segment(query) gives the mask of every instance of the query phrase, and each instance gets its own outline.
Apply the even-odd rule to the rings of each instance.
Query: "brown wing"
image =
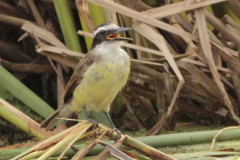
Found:
[[[81,59],[76,68],[70,79],[67,84],[66,87],[64,94],[64,103],[66,103],[70,98],[71,100],[72,94],[74,90],[81,81],[83,79],[83,75],[85,71],[89,68],[94,61],[94,59],[92,55],[90,54],[92,53],[88,53],[85,57]]]

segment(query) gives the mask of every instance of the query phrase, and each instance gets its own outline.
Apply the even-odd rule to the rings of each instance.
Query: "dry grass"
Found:
[[[116,16],[122,25],[127,24],[135,29],[130,35],[134,37],[138,37],[135,44],[124,43],[125,46],[132,56],[132,74],[131,83],[127,86],[130,90],[125,93],[132,95],[133,101],[140,102],[138,109],[130,105],[134,109],[130,113],[134,112],[139,113],[133,115],[143,127],[151,127],[146,122],[141,119],[142,115],[141,110],[150,109],[153,115],[158,115],[162,117],[151,119],[157,124],[150,130],[149,134],[155,134],[170,123],[174,113],[178,108],[180,112],[186,112],[188,116],[190,111],[181,110],[181,103],[188,103],[188,105],[197,104],[201,109],[210,111],[214,117],[220,117],[216,121],[223,119],[232,119],[239,123],[239,119],[236,113],[239,113],[239,93],[234,89],[239,85],[239,80],[238,45],[240,41],[238,27],[240,25],[227,15],[223,22],[204,8],[207,6],[222,2],[222,0],[217,0],[194,2],[186,1],[165,5],[161,7],[152,8],[143,3],[128,3],[120,0],[120,4],[106,0],[102,1],[96,0],[90,0],[88,1],[102,6],[112,14],[112,20],[116,20]],[[78,60],[84,54],[79,54],[69,50],[66,47],[53,33],[46,30],[47,27],[34,2],[29,0],[28,3],[38,26],[33,24],[29,21],[4,14],[0,14],[0,20],[5,23],[20,26],[26,33],[23,38],[29,35],[38,43],[37,52],[66,66],[74,67]],[[93,31],[95,25],[88,10],[88,5],[87,1],[77,1],[77,7],[89,31]],[[63,82],[63,74],[59,67],[53,67],[58,76],[59,81],[58,86]],[[82,31],[78,31],[82,36],[92,37],[92,34]],[[2,64],[10,69],[15,70],[4,59]],[[60,92],[64,86],[59,89],[58,93],[59,105],[61,100],[61,96]],[[141,105],[143,101],[151,100],[151,104]],[[208,29],[207,22],[212,25],[211,31]],[[142,12],[137,11],[136,5],[140,7]],[[191,117],[197,113],[190,113]],[[222,110],[226,114],[220,114]],[[145,116],[148,120],[151,117]],[[230,3],[240,3],[235,1]],[[171,79],[171,83],[167,82]]]
[[[239,114],[240,112],[240,76],[239,50],[240,38],[239,11],[240,2],[236,0],[213,0],[191,1],[187,0],[169,4],[154,8],[140,1],[129,2],[124,0],[119,0],[115,2],[108,0],[78,0],[70,5],[73,9],[77,9],[89,32],[79,30],[78,33],[82,36],[92,38],[92,32],[96,26],[91,18],[94,16],[89,13],[88,6],[89,2],[102,6],[109,15],[107,20],[115,22],[122,26],[132,27],[134,30],[126,34],[136,40],[132,43],[124,43],[124,47],[128,52],[132,59],[132,70],[130,79],[126,89],[117,97],[121,100],[120,109],[115,106],[112,107],[114,115],[122,121],[116,123],[127,129],[131,128],[138,129],[145,128],[149,130],[148,135],[158,134],[163,129],[175,124],[174,118],[177,113],[191,118],[192,121],[211,123],[220,123],[224,124],[231,123],[240,124]],[[31,0],[27,0],[26,3],[34,19],[24,18],[24,14],[19,16],[11,9],[11,5],[1,1],[0,7],[8,8],[0,14],[0,22],[16,26],[24,32],[23,36],[19,39],[20,43],[26,41],[26,37],[30,37],[34,42],[36,46],[36,53],[46,56],[50,62],[46,64],[42,65],[36,62],[33,67],[39,67],[38,73],[44,74],[44,72],[53,73],[54,69],[57,76],[57,93],[58,105],[61,105],[65,81],[64,78],[68,67],[74,68],[79,60],[85,54],[69,50],[59,38],[59,30],[55,29],[52,17],[48,19],[43,18],[43,13],[39,11],[41,7],[52,4],[48,1],[35,2]],[[231,10],[231,15],[226,14],[222,19],[213,13],[210,7],[216,5],[214,4],[219,3]],[[19,72],[18,68],[19,64],[3,59],[1,61],[3,66],[15,72]],[[30,68],[32,63],[24,63],[25,72],[32,72]],[[88,149],[97,142],[85,147]],[[57,62],[56,67],[51,61]],[[87,48],[82,42],[82,48]],[[47,20],[51,21],[47,24]]]

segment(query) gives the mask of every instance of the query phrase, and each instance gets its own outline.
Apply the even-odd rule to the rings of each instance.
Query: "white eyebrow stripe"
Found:
[[[120,28],[118,26],[112,23],[113,24],[111,24],[97,28],[98,29],[94,31],[94,36],[98,34],[99,32],[108,30]]]

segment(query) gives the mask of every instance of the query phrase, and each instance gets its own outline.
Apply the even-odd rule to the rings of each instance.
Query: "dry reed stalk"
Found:
[[[29,149],[23,153],[11,159],[13,160],[18,159],[24,159],[28,157],[34,158],[39,157],[37,158],[41,160],[46,159],[55,154],[55,152],[59,150],[64,147],[66,147],[57,159],[61,159],[68,149],[72,146],[78,141],[82,140],[85,138],[90,138],[89,133],[92,135],[93,133],[95,134],[100,133],[100,135],[96,138],[91,139],[89,144],[87,144],[72,157],[73,160],[82,159],[96,144],[100,144],[104,146],[110,153],[112,155],[119,158],[124,159],[127,157],[131,159],[135,157],[135,153],[130,154],[132,155],[127,155],[117,148],[118,147],[122,146],[122,144],[137,150],[151,157],[160,158],[164,160],[173,160],[174,158],[147,145],[132,138],[128,136],[122,135],[122,138],[116,141],[117,142],[113,145],[108,144],[102,141],[103,138],[111,138],[115,139],[118,135],[111,130],[111,129],[101,124],[97,127],[93,127],[93,132],[90,128],[94,125],[91,122],[83,121],[78,124],[43,141]],[[96,158],[97,159],[108,156],[108,152],[105,150],[99,154]]]
[[[207,32],[206,17],[205,19],[204,11],[203,9],[199,9],[195,11],[195,13],[198,29],[200,40],[202,48],[204,55],[205,60],[206,60],[213,75],[215,82],[217,85],[220,91],[221,96],[223,99],[230,112],[232,115],[233,119],[235,119],[240,125],[240,120],[239,118],[234,111],[234,108],[224,87],[223,83],[221,81],[220,76],[218,72],[214,63],[213,57],[211,49],[210,39]]]
[[[240,71],[238,47],[240,43],[239,34],[239,26],[234,20],[227,16],[223,22],[211,13],[202,8],[224,1],[225,0],[207,0],[195,2],[185,1],[164,5],[161,7],[153,8],[144,4],[140,1],[136,1],[126,4],[127,1],[121,0],[120,4],[107,0],[87,0],[100,5],[106,8],[107,12],[112,14],[107,18],[117,20],[123,26],[130,26],[133,21],[133,27],[137,34],[135,34],[137,44],[123,43],[132,57],[132,78],[128,85],[130,90],[122,96],[127,106],[128,110],[133,117],[133,123],[139,128],[147,127],[146,121],[140,119],[142,113],[140,109],[144,111],[149,110],[146,119],[151,118],[153,123],[157,122],[154,127],[150,130],[149,134],[156,134],[167,124],[174,123],[172,116],[177,109],[179,101],[179,108],[181,108],[195,120],[199,117],[204,118],[204,116],[198,116],[197,113],[212,113],[213,117],[222,122],[225,120],[232,120],[227,113],[230,112],[233,118],[240,123],[238,116],[236,115],[240,110],[237,106],[240,102],[240,92],[233,90],[238,87],[240,83],[239,77]],[[0,14],[0,21],[9,24],[22,27],[25,32],[32,37],[40,44],[37,48],[37,52],[65,65],[74,68],[83,54],[69,50],[59,39],[50,32],[46,30],[46,26],[37,7],[32,0],[27,0],[36,22],[39,26],[23,19],[13,17]],[[88,11],[88,4],[86,0],[81,1],[77,0],[76,3],[77,8],[89,31],[93,32],[95,25],[92,20]],[[231,0],[228,3],[235,12],[239,2]],[[77,32],[82,36],[93,37],[91,33],[81,31]],[[92,142],[91,145],[84,147],[90,149],[99,142],[103,144],[100,140],[97,142]],[[213,30],[209,30],[207,26],[207,20],[212,26]],[[129,103],[132,101],[139,103],[138,105]],[[76,137],[70,142],[74,142],[80,137]],[[103,156],[110,155],[103,152]],[[185,105],[192,108],[186,109]],[[131,17],[125,20],[125,16]],[[131,32],[129,36],[135,36]],[[195,103],[199,104],[199,110]],[[224,113],[219,111],[224,109]],[[210,121],[215,120],[205,118]],[[232,4],[236,4],[235,8]],[[209,112],[205,109],[208,108]]]
[[[92,33],[93,33],[96,27],[91,18],[89,12],[87,2],[87,0],[76,0],[76,4],[79,14],[81,17],[83,21],[84,21],[88,31]]]
[[[23,19],[7,15],[3,14],[0,14],[0,20],[1,22],[17,26],[21,26],[26,22],[30,22],[27,20]]]
[[[135,23],[133,26],[134,29],[147,38],[152,42],[161,50],[165,53],[165,57],[170,65],[171,67],[174,71],[176,75],[179,80],[179,82],[175,91],[171,102],[168,108],[167,114],[166,115],[166,119],[169,117],[172,111],[178,95],[184,83],[184,80],[170,52],[167,46],[163,37],[155,30],[149,26],[147,26],[147,25],[135,22]],[[160,127],[158,126],[162,123],[161,120],[149,131],[149,135],[155,134],[159,131]],[[149,31],[147,32],[144,31]]]
[[[39,73],[37,74],[49,73],[53,72],[53,70],[51,66],[47,65],[36,64],[22,63],[13,63],[9,61],[1,59],[0,60],[1,65],[11,71],[17,72],[30,73]]]
[[[96,139],[91,142],[92,143],[87,144],[73,156],[72,160],[78,160],[82,158],[96,145],[97,145],[97,142],[103,138],[104,138],[105,134],[106,136],[107,131],[103,132],[96,138]]]
[[[195,39],[197,38],[193,36],[189,33],[175,28],[170,25],[167,24],[163,22],[157,20],[153,18],[151,18],[145,15],[133,10],[126,7],[118,4],[111,1],[105,0],[89,0],[87,1],[92,2],[107,8],[109,9],[117,12],[130,17],[141,22],[149,24],[167,31],[176,34],[180,36],[187,37],[188,37],[191,39]]]
[[[1,98],[0,97],[1,117],[2,117],[14,124],[16,125],[18,124],[21,130],[25,131],[25,132],[35,136],[40,139],[42,139],[47,137],[51,135],[53,134],[49,132],[46,132],[44,129],[40,128],[39,124],[35,121],[29,117],[24,114],[24,113],[20,111],[10,104]],[[15,118],[12,118],[13,117]]]
[[[60,107],[63,103],[63,93],[64,95],[65,85],[63,75],[62,68],[60,64],[57,64],[57,68],[55,67],[53,62],[48,58],[48,59],[50,62],[50,63],[54,69],[57,74],[57,95],[58,107]],[[30,8],[37,23],[41,28],[47,29],[47,26],[44,21],[38,9],[33,0],[27,0],[27,2]]]
[[[100,160],[110,158],[111,156],[112,155],[116,157],[121,158],[128,160],[132,160],[132,158],[128,156],[123,152],[119,149],[126,137],[125,135],[123,136],[116,142],[113,145],[109,146],[106,145],[109,145],[103,142],[98,140],[99,143],[103,145],[103,146],[107,146],[106,148],[106,149],[101,152],[98,156],[96,156],[94,160]]]
[[[218,19],[213,15],[208,12],[209,11],[204,11],[204,13],[208,22],[214,26],[216,30],[220,31],[227,39],[232,41],[237,44],[240,44],[240,38],[237,34],[233,34],[235,33],[230,31],[232,30],[227,30],[225,25]]]
[[[210,5],[221,2],[225,1],[227,0],[216,0],[192,1],[185,1],[187,0],[175,3],[165,5],[161,7],[157,7],[152,9],[150,9],[144,12],[143,13],[148,16],[158,19],[159,19],[173,15],[183,12],[184,12],[197,9],[198,8],[204,7]]]

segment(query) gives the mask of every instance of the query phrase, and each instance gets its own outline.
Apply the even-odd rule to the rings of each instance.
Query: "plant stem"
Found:
[[[9,92],[14,96],[25,104],[34,111],[40,115],[45,118],[49,116],[49,114],[53,112],[53,109],[44,101],[28,88],[21,82],[10,73],[4,68],[1,65],[0,67],[0,77],[1,81],[0,86]]]
[[[72,12],[70,7],[69,0],[53,0],[54,4],[57,14],[58,18],[61,28],[64,38],[66,45],[69,49],[74,51],[81,52],[81,48],[80,45],[79,40],[76,33],[77,31],[74,22]]]
[[[140,142],[155,148],[161,147],[172,146],[185,145],[189,145],[203,143],[209,143],[212,141],[213,136],[219,132],[219,130],[214,130],[210,131],[202,131],[194,132],[182,133],[170,134],[154,136],[151,136],[136,138],[136,140],[140,141]],[[224,141],[238,139],[240,138],[240,129],[235,129],[237,130],[232,130],[226,131],[221,134],[218,139],[218,141]],[[5,157],[10,157],[21,153],[28,149],[29,148],[22,148],[18,149],[14,149],[10,150],[7,152],[1,152],[1,156],[0,158]],[[88,153],[92,154],[96,154],[104,150],[105,148],[101,146],[97,145],[95,148]],[[72,155],[75,153],[74,152],[70,150],[65,154],[68,155]],[[76,148],[80,149],[84,146],[82,145],[75,145]],[[57,155],[63,151],[64,150],[61,150],[57,152],[53,155]],[[105,142],[108,143],[110,142]],[[210,148],[210,143],[209,145]]]
[[[25,132],[38,138],[38,139],[42,139],[46,137],[47,137],[48,133],[46,132],[41,128],[40,128],[39,124],[30,118],[7,102],[0,98],[0,117],[2,117],[16,126]]]

